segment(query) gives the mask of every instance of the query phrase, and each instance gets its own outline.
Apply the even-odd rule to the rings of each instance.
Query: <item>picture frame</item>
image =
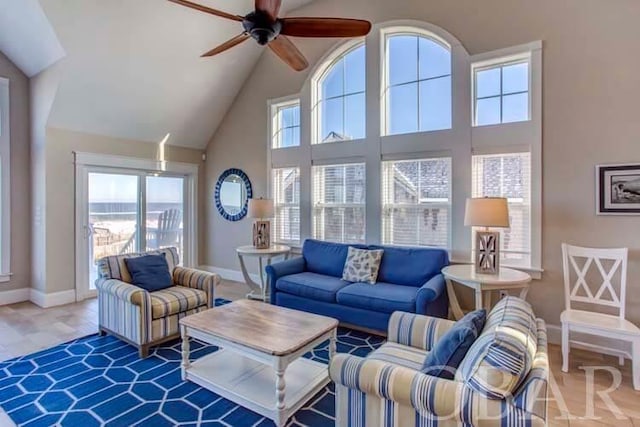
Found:
[[[640,163],[630,163],[632,164],[596,165],[596,215],[640,215]]]

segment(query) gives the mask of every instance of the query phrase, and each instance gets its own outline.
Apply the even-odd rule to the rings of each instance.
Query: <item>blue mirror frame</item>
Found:
[[[242,220],[247,215],[248,209],[248,200],[253,197],[252,190],[252,184],[248,177],[242,170],[236,168],[232,168],[223,172],[218,179],[216,184],[214,198],[216,207],[221,216],[227,220],[234,222]],[[232,175],[236,175],[242,179],[245,187],[247,197],[241,210],[239,213],[232,215],[227,212],[221,202],[221,192],[222,186],[226,179]]]

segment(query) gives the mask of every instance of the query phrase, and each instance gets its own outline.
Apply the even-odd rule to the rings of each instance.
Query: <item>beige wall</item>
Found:
[[[64,130],[49,128],[46,133],[46,249],[45,285],[44,292],[48,294],[68,290],[75,288],[74,273],[75,258],[74,251],[75,175],[74,152],[82,152],[125,156],[158,160],[158,144],[120,139]],[[204,168],[202,164],[202,151],[198,150],[167,146],[165,150],[165,160],[171,161],[200,164],[199,190],[203,193]],[[203,206],[199,201],[198,205]]]
[[[8,78],[10,82],[10,127],[11,137],[10,141],[11,157],[10,161],[11,165],[11,263],[10,270],[13,274],[9,283],[0,283],[0,291],[11,290],[28,287],[30,282],[30,248],[31,244],[29,215],[30,209],[30,173],[30,114],[29,79],[4,55],[0,52],[0,77]]]
[[[560,250],[561,242],[600,246],[625,246],[630,248],[628,308],[640,305],[640,261],[640,217],[597,217],[594,212],[594,166],[599,163],[640,162],[640,123],[637,105],[640,98],[640,57],[635,55],[640,34],[637,18],[640,14],[640,3],[635,0],[608,2],[597,0],[540,0],[534,1],[478,0],[318,0],[311,5],[295,11],[294,15],[319,15],[359,17],[379,22],[401,19],[417,19],[440,26],[458,38],[471,55],[538,40],[544,41],[543,107],[543,267],[546,271],[542,280],[533,283],[530,298],[538,314],[552,324],[558,324],[563,304]],[[261,59],[208,147],[206,215],[208,228],[206,235],[206,264],[223,268],[238,269],[233,248],[250,241],[250,220],[234,223],[226,222],[219,216],[210,200],[218,174],[230,167],[242,168],[251,177],[256,195],[265,195],[267,173],[266,162],[267,100],[298,93],[308,75],[292,72],[267,52]],[[295,39],[296,43],[314,65],[333,45],[333,41]],[[629,318],[640,323],[640,312],[629,309]]]

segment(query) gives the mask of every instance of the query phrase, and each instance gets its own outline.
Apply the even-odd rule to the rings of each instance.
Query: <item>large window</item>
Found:
[[[0,282],[8,281],[10,277],[10,242],[11,238],[10,233],[10,156],[9,101],[9,81],[0,77]]]
[[[510,222],[511,227],[507,229],[501,229],[501,253],[505,264],[512,265],[529,266],[531,259],[531,158],[530,153],[514,153],[512,154],[487,155],[473,156],[473,197],[504,197],[508,199]]]
[[[503,196],[508,198],[511,214],[511,229],[502,231],[502,265],[525,269],[539,278],[541,267],[542,42],[538,42],[469,55],[462,44],[446,31],[428,23],[402,24],[394,23],[388,26],[378,24],[379,30],[361,40],[346,41],[318,63],[299,93],[270,102],[274,119],[270,141],[291,122],[280,117],[292,103],[300,103],[300,149],[279,149],[279,143],[269,144],[268,165],[273,174],[270,196],[277,205],[276,239],[295,244],[311,237],[336,242],[438,247],[447,249],[453,262],[471,263],[473,253],[473,234],[464,226],[465,200],[473,196]],[[298,199],[289,197],[294,174],[299,186]]]
[[[480,126],[516,122],[529,120],[530,115],[529,106],[529,87],[530,83],[529,72],[529,60],[525,59],[477,67],[474,67],[474,98],[475,125]]]
[[[416,132],[450,129],[452,125],[451,56],[450,50],[443,42],[425,36],[413,34],[391,34],[386,37],[386,77],[385,96],[386,126],[383,132],[387,135],[392,135]]]
[[[365,138],[366,130],[366,83],[365,60],[365,46],[361,45],[349,51],[338,59],[327,69],[318,82],[316,98],[318,103],[315,105],[317,133],[314,143],[338,142]]]
[[[272,194],[274,201],[275,208],[274,231],[273,237],[275,241],[283,243],[298,243],[300,240],[300,172],[299,168],[280,168],[272,170]]]
[[[419,245],[449,248],[450,244],[451,158],[446,158],[399,161],[386,161],[382,163],[383,243],[387,244],[408,245]]]
[[[279,104],[273,106],[273,123],[272,128],[273,132],[272,139],[272,148],[276,149],[281,148],[295,147],[300,145],[300,105],[298,100]]]
[[[365,163],[354,164],[319,166],[314,166],[312,171],[313,179],[313,236],[319,239],[338,242],[365,243]]]

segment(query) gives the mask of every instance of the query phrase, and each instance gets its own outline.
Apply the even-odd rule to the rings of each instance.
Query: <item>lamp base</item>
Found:
[[[270,221],[256,221],[253,226],[253,246],[257,249],[267,249],[271,246],[270,235]]]
[[[482,231],[476,231],[476,245],[475,268],[477,273],[484,274],[498,274],[500,266],[500,232]]]

